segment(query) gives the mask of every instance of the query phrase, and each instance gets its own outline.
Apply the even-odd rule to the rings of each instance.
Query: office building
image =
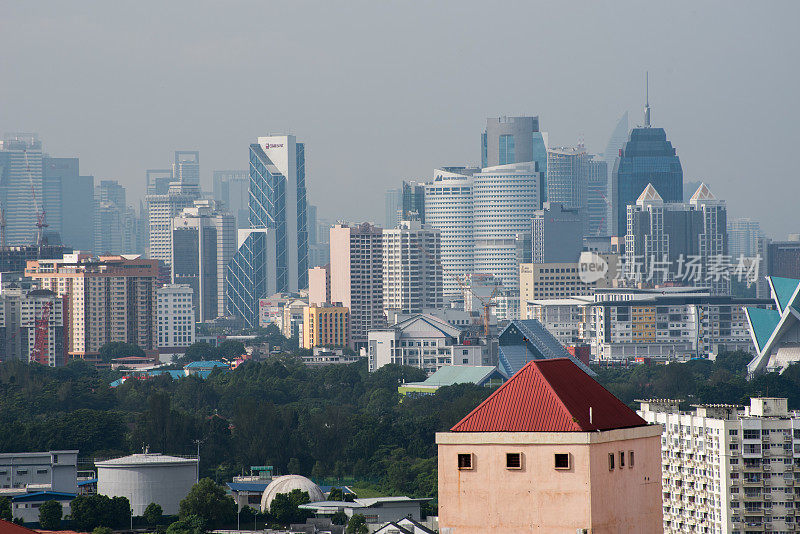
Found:
[[[539,172],[539,179],[538,190],[540,194],[540,202],[547,200],[546,174],[547,170],[547,134],[539,131],[539,121],[538,117],[510,117],[488,118],[486,127],[481,139],[481,168],[517,163],[535,162],[535,170]]]
[[[349,343],[348,335],[349,329],[349,311],[346,307],[332,305],[325,303],[320,305],[312,304],[304,307],[303,316],[302,347],[306,349],[317,347],[327,347],[331,348],[342,347],[347,347]]]
[[[304,336],[304,311],[308,306],[308,301],[300,298],[291,298],[286,301],[283,306],[282,335],[287,338],[294,338],[298,339],[298,343],[302,343]]]
[[[277,135],[258,138],[257,143],[250,144],[250,165],[249,230],[240,230],[238,248],[231,263],[227,277],[229,313],[242,317],[249,326],[258,325],[258,300],[278,292],[295,292],[308,287],[308,236],[307,229],[304,143],[298,143],[294,135]]]
[[[250,177],[247,170],[219,170],[213,172],[213,195],[221,209],[228,212],[234,216],[236,221],[236,228],[240,229],[249,228],[249,191]]]
[[[552,532],[653,534],[662,532],[660,426],[649,424],[567,358],[531,361],[449,431],[437,433],[439,530],[468,534],[491,532]]]
[[[170,183],[166,193],[154,193],[146,195],[146,203],[148,211],[148,224],[149,228],[148,251],[149,258],[161,261],[167,266],[172,266],[172,226],[174,218],[185,208],[192,207],[195,200],[200,199],[201,193],[199,185],[174,181]]]
[[[722,271],[727,267],[720,263],[727,252],[727,227],[725,202],[716,199],[704,183],[700,185],[688,204],[675,202],[669,203],[664,201],[652,184],[648,184],[634,205],[628,206],[628,232],[625,238],[626,278],[636,283],[661,284],[670,280],[684,285],[709,286],[714,294],[730,294],[730,273]]]
[[[562,204],[548,201],[543,206],[543,210],[536,210],[532,219],[531,242],[532,258],[525,258],[524,263],[573,263],[578,261],[583,245],[583,227],[584,223],[581,210],[576,208],[568,208]]]
[[[217,210],[214,200],[199,200],[194,202],[194,207],[186,208],[173,220],[172,255],[172,284],[187,284],[194,290],[195,320],[199,322],[209,321],[226,314],[226,290],[225,278],[228,265],[236,249],[236,233],[234,217],[226,212]]]
[[[352,227],[345,224],[337,224],[330,229],[330,241],[331,259],[330,266],[331,288],[331,302],[343,305],[350,310],[351,332],[351,348],[365,346],[367,339],[367,331],[384,325],[383,284],[383,229],[367,223]]]
[[[652,185],[664,202],[671,203],[679,203],[683,201],[683,171],[676,150],[668,140],[664,129],[652,127],[650,123],[650,109],[648,100],[645,112],[645,126],[633,128],[630,132],[628,140],[614,164],[611,181],[612,226],[610,235],[621,236],[626,235],[627,206],[635,204],[638,197],[648,184]]]
[[[588,178],[586,208],[586,227],[585,234],[588,236],[608,236],[608,208],[609,204],[608,199],[608,165],[605,160],[599,159],[595,156],[591,156],[588,162]]]
[[[766,274],[779,277],[796,279],[800,278],[800,241],[772,241],[765,244],[766,254]]]
[[[447,297],[461,292],[460,280],[474,272],[473,199],[473,182],[472,175],[480,169],[467,167],[447,167],[434,170],[434,181],[425,185],[425,205],[426,223],[429,227],[438,229],[440,233],[441,261],[443,276],[443,294]]]
[[[200,176],[199,151],[175,151],[174,155],[173,172],[173,180],[185,184],[200,185]]]
[[[92,250],[94,243],[95,222],[94,187],[94,177],[80,175],[78,158],[57,158],[44,155],[43,160],[43,173],[44,187],[46,191],[44,207],[46,214],[49,231],[58,232],[61,238],[61,242],[77,250]]]
[[[403,203],[403,188],[395,188],[391,189],[388,189],[385,194],[385,228],[393,228],[397,226],[402,218],[401,216]]]
[[[575,296],[559,299],[546,299],[527,301],[522,319],[535,319],[543,326],[565,347],[585,344],[588,335],[588,317],[591,310],[591,305],[594,301],[593,296]]]
[[[158,351],[160,360],[170,362],[173,358],[182,357],[187,348],[195,342],[195,306],[193,301],[194,289],[188,285],[178,284],[167,284],[157,289],[156,293],[157,305]]]
[[[156,283],[158,269],[156,260],[130,259],[119,256],[99,257],[77,254],[66,254],[60,259],[30,261],[25,272],[27,276],[39,281],[41,288],[54,292],[65,301],[66,331],[66,351],[69,357],[96,360],[101,346],[109,342],[124,342],[136,345],[146,351],[154,354],[157,346],[156,314]]]
[[[608,181],[610,182],[616,162],[625,146],[629,136],[629,128],[628,113],[626,110],[620,118],[610,136],[603,155],[604,159],[607,164]],[[609,216],[610,214],[610,204],[609,207]]]
[[[516,238],[520,234],[530,232],[531,221],[535,212],[540,206],[540,174],[536,169],[536,163],[528,162],[485,168],[474,174],[473,198],[474,216],[474,272],[493,275],[502,281],[504,289],[518,289],[517,244]]]
[[[444,320],[429,314],[417,314],[391,326],[385,328],[369,329],[367,348],[369,372],[373,372],[385,365],[392,364],[412,366],[422,369],[430,375],[442,367],[450,365],[463,365],[474,366],[483,365],[483,347],[471,331],[454,326]]]
[[[37,241],[37,215],[41,213],[43,208],[43,165],[42,144],[37,135],[30,133],[8,134],[0,144],[0,205],[2,205],[5,221],[5,245],[29,245]]]
[[[173,182],[173,173],[172,169],[148,169],[146,172],[146,195],[155,194],[163,195],[168,193],[170,184]]]
[[[103,255],[108,255],[124,253],[123,246],[123,215],[118,206],[111,202],[104,201],[95,203],[95,229],[94,233],[95,237],[94,245],[91,250]]]
[[[549,148],[547,152],[547,174],[546,178],[547,190],[546,197],[548,202],[555,203],[560,203],[569,209],[585,210],[587,205],[589,164],[590,157],[583,146],[573,147],[557,147]]]
[[[748,218],[741,218],[728,221],[728,251],[731,257],[735,259],[741,257],[749,258],[757,256],[759,253],[758,241],[763,235],[758,221]]]
[[[795,504],[797,486],[796,471],[800,461],[800,416],[795,412],[788,411],[786,398],[751,398],[749,406],[698,404],[690,411],[680,411],[678,400],[658,399],[640,401],[639,415],[650,423],[662,426],[661,446],[663,525],[663,533],[709,533],[792,532],[796,531]]]
[[[382,236],[383,262],[382,274],[383,306],[385,311],[396,310],[402,313],[421,313],[424,308],[438,308],[443,306],[442,285],[442,270],[440,264],[440,236],[438,230],[428,228],[417,221],[401,221],[398,228],[384,230]]]
[[[597,287],[611,287],[617,275],[618,263],[618,256],[613,254],[602,254],[597,256],[604,261],[608,268],[598,279],[592,281],[581,278],[581,267],[580,262],[547,263],[528,263],[519,265],[520,279],[520,309],[525,310],[529,301],[548,299],[571,298],[569,297],[592,295]]]
[[[798,338],[798,320],[797,316],[798,302],[797,298],[800,280],[775,276],[766,277],[775,309],[763,309],[763,307],[748,307],[744,309],[751,339],[755,349],[755,357],[748,364],[748,373],[753,376],[766,372],[775,371],[781,372],[794,363],[800,361],[800,355],[797,350]]]
[[[21,273],[24,271],[29,260],[48,259],[60,259],[66,253],[72,252],[71,247],[66,247],[60,244],[45,244],[40,246],[31,245],[21,246],[10,246],[0,247],[0,273],[16,272]]]
[[[331,283],[330,264],[320,267],[315,267],[309,270],[309,305],[328,303],[331,302]]]
[[[401,220],[417,220],[424,224],[426,222],[425,207],[425,184],[417,181],[403,181],[402,188],[402,209]]]

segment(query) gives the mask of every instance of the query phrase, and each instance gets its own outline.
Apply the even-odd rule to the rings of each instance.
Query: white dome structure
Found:
[[[272,481],[265,489],[262,495],[261,506],[261,511],[265,512],[269,511],[270,506],[276,495],[284,493],[289,493],[296,489],[309,493],[310,502],[319,502],[325,499],[324,495],[320,488],[311,480],[301,475],[284,475],[274,478]]]

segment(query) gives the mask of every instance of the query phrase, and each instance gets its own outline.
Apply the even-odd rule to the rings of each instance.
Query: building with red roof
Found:
[[[502,386],[446,433],[438,433],[439,525],[459,534],[486,532],[535,532],[654,533],[662,530],[660,425],[650,425],[567,358],[531,360]]]

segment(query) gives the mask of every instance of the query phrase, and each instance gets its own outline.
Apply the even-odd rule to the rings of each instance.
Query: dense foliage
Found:
[[[57,530],[60,528],[63,511],[63,508],[61,503],[55,500],[50,500],[42,504],[39,509],[39,523],[41,528],[45,530]]]
[[[131,508],[128,499],[124,497],[116,497],[110,498],[104,495],[93,494],[95,495],[79,495],[70,504],[70,517],[79,531],[90,531],[98,527],[120,528],[130,524]]]

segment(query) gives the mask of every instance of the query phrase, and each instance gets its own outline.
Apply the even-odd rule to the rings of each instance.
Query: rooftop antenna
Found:
[[[646,71],[646,95],[645,118],[645,127],[651,127],[650,118],[649,94],[649,73],[650,72]]]

